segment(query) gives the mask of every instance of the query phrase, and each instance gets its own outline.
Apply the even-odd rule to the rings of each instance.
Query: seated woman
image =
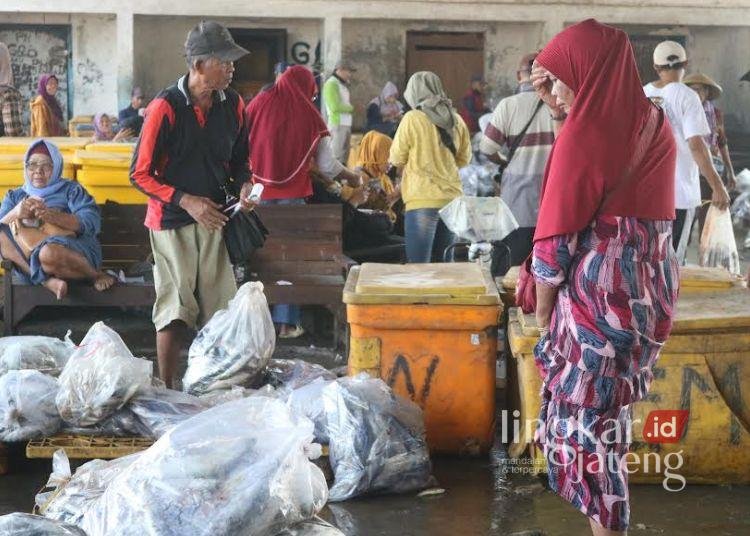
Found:
[[[399,93],[398,88],[391,82],[387,82],[379,96],[370,101],[367,108],[367,120],[365,128],[365,133],[374,130],[391,137],[394,136],[400,121],[403,116],[403,105],[398,101]]]
[[[78,183],[61,178],[63,159],[57,147],[49,141],[39,140],[32,143],[25,156],[25,182],[23,186],[7,193],[0,206],[0,252],[2,258],[13,262],[27,283],[44,285],[60,300],[67,294],[67,280],[91,280],[98,291],[108,290],[115,282],[115,278],[101,271],[102,253],[97,237],[101,226],[100,214],[93,198]],[[60,234],[48,235],[35,244],[30,243],[30,235],[25,235],[23,229],[36,227],[42,229],[47,224]],[[31,249],[29,254],[24,253],[24,249]]]
[[[99,113],[94,116],[93,124],[94,130],[93,142],[103,141],[120,142],[129,141],[129,139],[134,137],[134,131],[130,128],[123,127],[119,131],[115,133],[113,128],[112,119],[105,113]]]
[[[296,65],[287,69],[272,87],[256,96],[247,106],[245,112],[249,137],[249,161],[253,174],[253,181],[264,185],[261,204],[270,205],[300,205],[313,195],[312,171],[315,167],[330,187],[341,189],[346,181],[351,204],[364,201],[364,190],[360,176],[347,169],[334,158],[329,132],[323,119],[312,102],[318,90],[312,71],[302,66]],[[273,320],[279,327],[279,338],[297,338],[305,332],[300,325],[300,308],[294,304],[275,304],[272,309]]]
[[[369,192],[367,202],[359,208],[362,208],[385,212],[394,224],[398,216],[393,209],[394,204],[400,199],[400,194],[387,174],[389,153],[392,143],[391,138],[377,131],[371,131],[364,136],[359,147],[355,172],[361,172],[367,179],[367,184]]]

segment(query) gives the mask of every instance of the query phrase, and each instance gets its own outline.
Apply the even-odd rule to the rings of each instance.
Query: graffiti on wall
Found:
[[[32,100],[37,94],[38,81],[43,74],[48,73],[54,74],[58,78],[59,86],[57,97],[65,114],[67,113],[68,95],[67,73],[68,69],[67,29],[38,27],[7,27],[0,26],[0,41],[7,45],[10,53],[15,86],[28,101]],[[23,113],[23,121],[28,124],[29,108],[24,106]]]
[[[303,41],[299,41],[292,44],[291,49],[291,61],[296,64],[309,66],[315,70],[320,70],[322,66],[321,48],[321,44],[320,40],[314,48],[308,43]]]

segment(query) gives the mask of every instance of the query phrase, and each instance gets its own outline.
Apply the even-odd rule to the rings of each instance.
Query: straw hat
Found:
[[[702,85],[708,88],[708,100],[715,100],[723,93],[723,89],[712,79],[708,76],[702,73],[695,73],[688,75],[683,79],[683,83],[687,85]]]

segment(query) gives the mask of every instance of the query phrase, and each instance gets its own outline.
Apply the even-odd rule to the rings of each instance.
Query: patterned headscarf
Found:
[[[56,76],[52,74],[45,74],[41,76],[38,85],[38,94],[42,96],[50,108],[57,119],[62,123],[63,121],[63,114],[60,105],[55,96],[51,95],[47,92],[46,86],[49,80],[54,79],[59,82]]]

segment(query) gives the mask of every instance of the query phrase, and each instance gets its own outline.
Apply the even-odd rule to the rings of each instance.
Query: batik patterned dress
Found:
[[[540,240],[534,244],[533,274],[537,283],[559,288],[548,334],[543,336],[535,348],[535,360],[543,379],[542,406],[536,440],[546,452],[550,487],[585,514],[607,529],[621,531],[627,529],[629,518],[627,474],[621,464],[630,444],[631,405],[646,395],[653,377],[652,369],[670,332],[679,283],[677,262],[671,243],[672,221],[652,221],[626,217],[598,216],[592,225],[579,233]]]

